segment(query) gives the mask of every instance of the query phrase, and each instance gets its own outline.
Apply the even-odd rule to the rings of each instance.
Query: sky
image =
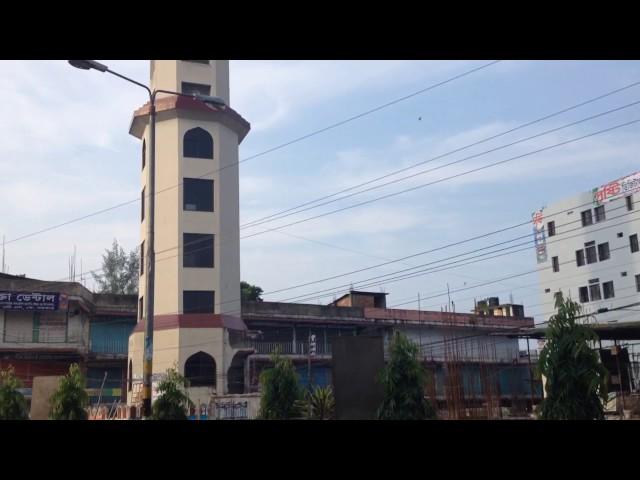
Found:
[[[411,308],[430,310],[439,310],[448,304],[447,288],[458,312],[469,311],[476,300],[491,296],[524,304],[526,313],[540,321],[547,318],[553,306],[540,304],[536,272],[483,286],[473,286],[536,269],[534,249],[393,282],[394,272],[419,265],[438,266],[438,261],[532,233],[530,224],[474,241],[393,262],[389,262],[530,220],[534,210],[638,170],[639,123],[532,154],[536,150],[640,118],[639,104],[513,145],[506,145],[640,100],[640,85],[549,119],[373,183],[369,187],[414,174],[411,178],[241,231],[241,279],[264,288],[266,300],[287,300],[326,304],[352,286],[357,289],[373,277],[390,274],[387,282],[369,288],[388,293],[387,305]],[[251,130],[240,146],[240,160],[259,155],[240,164],[240,224],[244,224],[433,158],[640,80],[640,61],[521,61],[505,60],[345,124],[264,155],[264,151],[489,63],[485,61],[230,61],[231,106],[251,123]],[[146,101],[146,92],[107,74],[74,69],[62,61],[0,61],[0,206],[0,237],[5,236],[8,273],[59,281],[69,276],[69,258],[77,249],[77,272],[97,269],[115,237],[127,251],[139,245],[139,202],[21,240],[12,239],[140,197],[140,143],[127,132],[133,111]],[[149,61],[98,60],[119,72],[146,83],[149,78]],[[420,185],[417,189],[265,233],[250,235]],[[368,270],[297,288],[292,287],[366,268]],[[521,155],[525,156],[475,172],[464,172]],[[93,289],[93,280],[84,278],[85,285]]]

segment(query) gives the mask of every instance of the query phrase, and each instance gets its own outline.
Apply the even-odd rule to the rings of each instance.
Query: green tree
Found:
[[[156,420],[187,420],[187,410],[194,405],[185,391],[189,386],[188,380],[178,372],[176,368],[168,369],[164,378],[159,382],[158,387],[159,396],[152,406],[152,414],[151,419]]]
[[[603,403],[607,397],[607,371],[601,363],[595,350],[590,346],[590,342],[596,342],[598,338],[594,331],[586,325],[576,322],[581,310],[580,304],[569,299],[564,299],[562,293],[558,292],[555,296],[555,306],[557,313],[550,318],[545,338],[546,342],[539,359],[540,372],[546,377],[545,389],[546,396],[539,408],[540,419],[553,420],[597,420],[604,419],[604,410]]]
[[[260,380],[262,391],[260,406],[259,418],[269,420],[277,420],[294,418],[300,416],[299,403],[303,397],[299,382],[298,376],[290,359],[286,359],[277,352],[272,356],[273,367],[262,372],[260,376]]]
[[[257,286],[248,283],[241,280],[241,297],[242,301],[251,301],[260,302],[262,301],[261,294],[263,293],[263,289]]]
[[[8,369],[0,370],[0,420],[28,420],[27,404],[25,398],[18,390],[22,385],[19,379],[15,377],[15,371],[13,367],[9,365]]]
[[[133,295],[138,293],[138,281],[140,261],[140,253],[138,247],[127,254],[124,250],[118,243],[116,239],[114,239],[111,250],[106,250],[103,256],[102,271],[102,275],[92,274],[94,281],[98,284],[98,293],[125,294]]]
[[[85,390],[85,380],[79,368],[78,364],[71,364],[68,374],[61,378],[59,382],[58,388],[51,397],[49,418],[53,420],[85,420],[89,417],[86,409],[88,402],[88,395]]]
[[[424,389],[426,377],[424,369],[418,358],[419,347],[400,332],[396,332],[390,344],[390,359],[388,364],[382,372],[382,381],[384,388],[384,400],[378,411],[378,419],[387,420],[418,420],[433,419],[437,416],[430,402],[424,397]]]

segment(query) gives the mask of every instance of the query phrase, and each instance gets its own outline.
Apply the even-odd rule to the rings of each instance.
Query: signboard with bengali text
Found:
[[[540,209],[533,214],[532,217],[536,255],[538,264],[543,263],[547,261],[546,237],[545,233],[544,220],[542,209]]]
[[[640,171],[593,189],[593,202],[596,204],[602,204],[640,191]]]
[[[5,310],[14,310],[48,311],[58,310],[62,305],[66,310],[66,297],[58,293],[44,292],[22,292],[0,291],[0,309]]]

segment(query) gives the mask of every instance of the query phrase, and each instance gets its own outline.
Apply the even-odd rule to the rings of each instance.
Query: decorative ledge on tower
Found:
[[[168,116],[166,117],[176,116],[178,111],[197,116],[206,116],[206,120],[218,122],[230,129],[238,135],[238,143],[240,144],[250,130],[250,123],[229,106],[223,107],[217,107],[206,103],[195,98],[179,96],[170,96],[156,99],[156,112],[158,116]],[[145,126],[148,124],[149,120],[150,103],[148,102],[134,112],[129,131],[130,134],[140,139],[142,138]]]

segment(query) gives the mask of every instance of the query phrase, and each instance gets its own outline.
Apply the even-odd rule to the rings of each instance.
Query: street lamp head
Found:
[[[74,67],[85,70],[95,69],[101,72],[104,72],[108,70],[108,67],[105,65],[93,60],[69,60],[68,63]]]
[[[203,102],[206,103],[219,107],[226,107],[226,103],[223,99],[219,97],[199,94],[194,94],[194,98]]]

